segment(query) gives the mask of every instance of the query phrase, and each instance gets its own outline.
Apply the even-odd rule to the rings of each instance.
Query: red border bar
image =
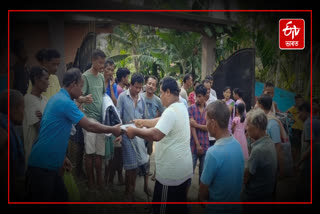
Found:
[[[312,10],[8,10],[8,91],[10,90],[10,13],[13,12],[310,12],[310,30],[311,34],[310,39],[311,39],[310,44],[310,66],[311,70],[310,75],[310,81],[311,93],[310,97],[311,103],[311,166],[311,198],[310,202],[10,202],[10,182],[9,178],[10,171],[9,167],[10,155],[10,130],[9,125],[10,127],[9,117],[8,120],[8,204],[312,204]],[[10,114],[10,98],[8,92],[8,115]]]

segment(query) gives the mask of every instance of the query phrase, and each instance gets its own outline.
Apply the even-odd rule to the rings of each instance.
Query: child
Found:
[[[227,105],[230,111],[230,117],[229,122],[228,129],[231,135],[232,132],[231,129],[233,116],[232,115],[232,111],[233,113],[235,103],[233,99],[229,98],[231,97],[231,89],[228,85],[223,91],[224,100],[223,98],[223,100]]]
[[[245,105],[242,103],[240,103],[236,105],[236,115],[233,119],[232,124],[232,132],[234,136],[235,139],[239,142],[241,146],[243,151],[244,159],[247,160],[248,158],[248,153],[247,142],[245,134]]]

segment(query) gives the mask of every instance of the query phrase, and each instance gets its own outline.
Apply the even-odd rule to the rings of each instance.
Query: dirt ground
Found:
[[[87,184],[87,180],[83,177],[80,178],[75,176],[75,179],[80,192],[80,202],[97,202],[97,204],[84,205],[85,204],[77,205],[68,205],[68,213],[75,213],[79,214],[86,213],[94,214],[111,213],[115,214],[120,213],[143,213],[147,214],[151,213],[151,206],[148,202],[152,201],[152,197],[147,197],[143,190],[144,182],[143,177],[137,176],[135,194],[136,202],[146,202],[146,204],[98,204],[100,202],[124,202],[124,197],[125,185],[118,185],[117,180],[117,174],[115,177],[113,186],[106,186],[102,189],[96,189],[93,191],[88,191]],[[294,177],[286,178],[278,181],[277,190],[277,201],[286,202],[295,201],[297,178],[295,175]],[[199,187],[198,182],[199,174],[197,165],[188,194],[188,201],[197,201],[198,191]],[[205,208],[197,204],[189,205],[189,214],[193,214],[204,213]],[[150,157],[150,172],[153,173],[155,165],[154,158],[154,152]],[[149,178],[149,188],[153,191],[155,183]]]

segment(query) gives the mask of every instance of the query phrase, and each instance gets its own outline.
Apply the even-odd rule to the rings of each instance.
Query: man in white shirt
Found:
[[[210,79],[205,79],[203,82],[204,85],[207,89],[206,102],[206,106],[207,106],[211,103],[217,100],[217,98],[211,94],[211,84]],[[209,139],[210,146],[214,145],[214,144],[216,140],[214,137],[210,136],[210,134],[208,131]]]
[[[160,84],[161,102],[166,109],[163,113],[161,117],[151,120],[143,120],[135,121],[136,126],[141,127],[143,126],[152,128],[146,129],[142,129],[129,127],[126,131],[129,138],[133,138],[135,135],[150,141],[156,141],[155,156],[156,170],[157,168],[156,181],[153,197],[153,202],[185,202],[187,187],[193,174],[193,166],[190,145],[190,136],[189,115],[183,103],[179,102],[179,88],[175,80],[171,77],[165,77]],[[178,205],[155,204],[153,206],[153,213],[158,213],[162,212],[166,213],[170,213],[179,208],[183,214],[188,212],[186,205]]]
[[[183,84],[181,88],[180,93],[179,93],[181,97],[185,99],[187,101],[188,101],[188,97],[187,90],[191,87],[193,86],[193,79],[191,75],[192,74],[186,74],[183,79]]]
[[[31,92],[26,94],[24,97],[25,108],[24,110],[23,129],[25,156],[25,162],[27,167],[27,162],[34,142],[38,136],[39,132],[41,119],[46,105],[48,101],[46,97],[41,94],[46,91],[49,85],[49,76],[48,72],[44,68],[37,66],[31,68],[30,73],[30,78],[32,85]]]
[[[210,94],[216,98],[217,98],[216,91],[212,88],[213,86],[213,77],[211,76],[207,76],[205,79],[210,81]]]

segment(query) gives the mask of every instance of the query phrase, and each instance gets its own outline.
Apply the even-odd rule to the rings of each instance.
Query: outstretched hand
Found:
[[[135,137],[135,128],[131,127],[127,127],[126,132],[125,130],[125,134],[129,137],[127,138],[131,139]]]
[[[142,128],[144,126],[143,123],[143,119],[137,119],[133,120],[134,123],[137,128]]]
[[[84,103],[89,104],[93,102],[92,94],[87,94],[89,95],[85,96]]]
[[[117,137],[121,135],[122,133],[121,127],[120,129],[121,124],[119,124],[114,126],[113,125],[111,133],[115,136]]]

